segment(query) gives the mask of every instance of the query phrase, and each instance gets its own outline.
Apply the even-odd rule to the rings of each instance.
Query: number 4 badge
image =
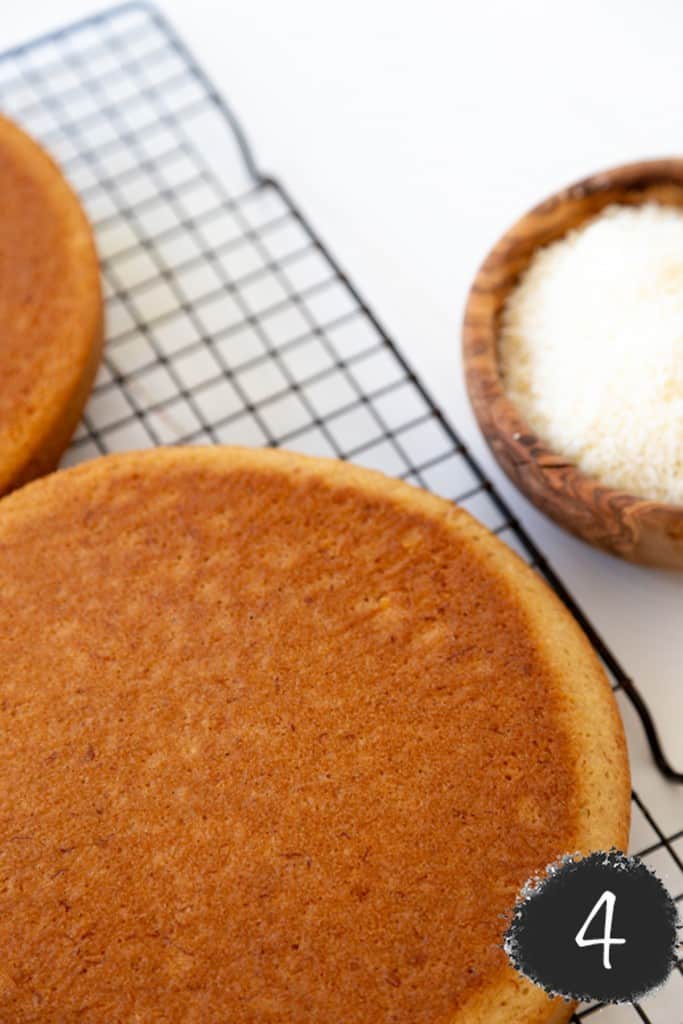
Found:
[[[677,963],[679,921],[677,904],[653,871],[640,859],[614,850],[568,855],[548,866],[544,875],[531,877],[518,895],[502,944],[514,969],[550,994],[579,1002],[635,1002],[665,983]],[[602,947],[602,957],[595,951],[585,951],[590,946]]]

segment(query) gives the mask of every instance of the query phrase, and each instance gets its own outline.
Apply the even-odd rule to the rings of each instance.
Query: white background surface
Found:
[[[683,8],[676,0],[657,0],[646,8],[635,0],[577,0],[568,7],[535,0],[407,3],[352,0],[337,5],[313,0],[190,0],[162,0],[161,5],[246,125],[261,167],[279,176],[307,212],[431,390],[650,701],[671,756],[683,766],[683,576],[631,566],[598,553],[560,531],[532,509],[503,478],[484,447],[469,410],[462,385],[459,350],[460,319],[469,282],[486,251],[511,221],[549,192],[596,169],[633,159],[678,153],[683,147],[683,116],[681,111]],[[0,47],[5,47],[98,9],[82,0],[24,0],[0,6]],[[680,790],[669,798],[683,803]]]

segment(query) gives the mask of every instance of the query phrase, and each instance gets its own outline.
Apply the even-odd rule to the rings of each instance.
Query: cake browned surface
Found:
[[[102,306],[97,259],[90,228],[78,200],[49,156],[12,122],[0,116],[0,389],[0,495],[54,467],[72,435],[92,384],[100,354],[102,330]]]
[[[0,717],[4,748],[0,768],[0,1022],[84,1024],[454,1024],[565,1021],[570,1010],[515,974],[501,949],[503,919],[525,879],[565,852],[626,845],[630,783],[621,725],[605,675],[573,621],[533,572],[464,512],[413,487],[343,464],[271,451],[170,448],[102,459],[33,483],[0,502]]]

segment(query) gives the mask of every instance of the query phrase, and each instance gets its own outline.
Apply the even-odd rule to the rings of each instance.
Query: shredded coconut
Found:
[[[527,421],[552,450],[567,457],[583,471],[612,486],[646,498],[683,505],[683,211],[650,203],[639,207],[611,206],[590,222],[538,252],[504,307],[499,351],[506,390]]]

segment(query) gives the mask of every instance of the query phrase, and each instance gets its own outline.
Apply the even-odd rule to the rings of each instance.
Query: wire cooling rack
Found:
[[[50,149],[81,196],[98,236],[107,302],[107,347],[95,389],[64,464],[72,464],[107,452],[174,443],[221,443],[285,446],[302,452],[343,458],[393,474],[459,502],[545,576],[584,627],[611,676],[626,724],[635,784],[631,849],[652,865],[679,901],[683,901],[683,800],[671,780],[677,776],[661,751],[654,727],[632,683],[480,470],[313,228],[278,181],[261,173],[232,114],[166,21],[152,7],[128,3],[18,47],[0,57],[1,107]],[[574,1019],[609,1024],[683,1024],[683,968],[680,964],[664,988],[638,1005],[583,1007]]]

